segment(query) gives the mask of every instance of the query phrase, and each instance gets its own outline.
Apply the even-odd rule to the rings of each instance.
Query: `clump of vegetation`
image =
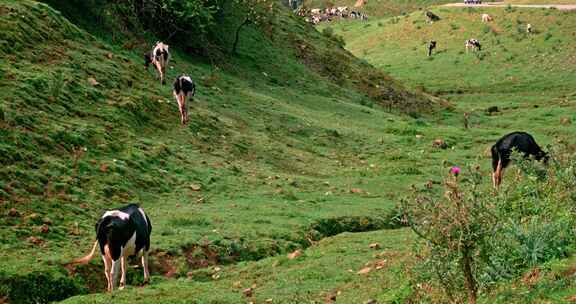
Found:
[[[451,301],[475,303],[479,293],[500,281],[517,277],[527,270],[549,260],[566,257],[575,239],[573,232],[576,227],[573,198],[576,194],[573,186],[576,182],[575,162],[567,158],[558,159],[545,168],[540,164],[516,157],[516,162],[522,174],[508,178],[510,184],[496,193],[487,185],[483,173],[476,167],[469,167],[464,176],[451,176],[445,182],[444,196],[438,198],[427,191],[415,189],[413,194],[403,202],[406,217],[413,231],[423,240],[423,260],[419,268],[422,273],[420,279],[433,281],[437,288],[444,290],[443,296]]]

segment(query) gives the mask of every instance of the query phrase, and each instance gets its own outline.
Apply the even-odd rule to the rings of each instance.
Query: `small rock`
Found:
[[[350,191],[350,193],[354,193],[356,194],[363,193],[363,190],[358,188],[352,188]]]
[[[243,290],[243,295],[246,297],[252,297],[253,295],[253,288],[247,288]]]
[[[423,135],[419,134],[417,134],[415,135],[416,139],[422,139],[423,137]]]
[[[291,253],[290,252],[287,256],[289,260],[290,259],[291,260],[296,258],[302,255],[302,251],[299,249],[295,251]]]
[[[32,236],[31,236],[26,239],[26,240],[31,243],[35,245],[39,245],[39,246],[43,244],[44,244],[45,241],[39,238]]]
[[[88,80],[89,84],[93,86],[95,86],[99,85],[99,83],[95,78],[91,77],[89,77]]]
[[[49,232],[49,226],[45,224],[43,225],[42,225],[40,229],[41,233],[45,234]]]
[[[446,142],[442,139],[435,139],[432,144],[433,147],[442,149],[446,149],[448,146]]]
[[[385,260],[381,260],[375,263],[375,268],[378,270],[383,269],[387,264],[387,260],[383,259]]]
[[[15,208],[11,208],[8,213],[9,216],[12,217],[19,217],[20,215],[20,214]]]
[[[378,243],[371,243],[370,245],[369,243],[369,247],[370,249],[374,249],[376,250],[381,248],[381,245]]]
[[[367,274],[372,271],[372,268],[370,267],[367,267],[363,268],[356,273],[358,274]]]
[[[496,106],[492,106],[488,108],[487,107],[486,111],[490,116],[491,114],[499,112],[499,108]]]
[[[326,295],[325,302],[326,304],[330,304],[335,303],[336,299],[337,299],[337,295],[333,293],[331,293]]]
[[[200,191],[201,189],[201,185],[197,184],[191,184],[190,187],[193,191]]]
[[[112,59],[113,58],[113,54],[109,52],[109,53],[106,54],[106,56],[108,59]]]

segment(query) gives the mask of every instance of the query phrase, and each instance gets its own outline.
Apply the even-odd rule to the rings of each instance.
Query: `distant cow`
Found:
[[[166,67],[171,59],[171,55],[169,50],[169,46],[161,42],[157,42],[155,46],[151,52],[144,55],[145,61],[145,67],[147,68],[151,64],[155,67],[159,75],[161,83],[165,85],[165,75]]]
[[[196,88],[194,83],[190,76],[183,74],[177,77],[173,85],[173,94],[177,101],[179,108],[181,118],[181,122],[183,125],[187,123],[188,119],[188,110],[186,102],[186,99],[195,95]]]
[[[437,44],[437,42],[433,40],[429,42],[428,47],[428,56],[431,56],[432,55],[432,51],[436,48]]]
[[[440,19],[440,17],[429,11],[425,11],[425,15],[428,21],[428,22],[433,23],[435,21],[439,21]]]
[[[529,34],[531,34],[533,31],[532,26],[531,24],[527,24],[526,28],[526,32]]]
[[[510,163],[510,157],[513,150],[516,150],[524,155],[525,158],[532,156],[537,160],[542,160],[546,163],[548,159],[548,154],[541,150],[541,149],[531,135],[525,132],[514,132],[504,136],[495,143],[491,148],[493,174],[492,178],[494,187],[496,188],[501,184],[503,171]]]
[[[493,19],[490,15],[485,13],[486,14],[482,14],[482,22],[488,22],[493,21]]]
[[[465,44],[466,52],[468,52],[469,48],[472,48],[478,51],[482,50],[481,49],[481,45],[477,39],[468,39]]]
[[[142,252],[141,262],[144,269],[144,281],[149,282],[148,257],[148,252],[150,248],[150,236],[152,228],[149,218],[142,209],[136,204],[130,204],[121,208],[105,212],[95,225],[96,235],[96,240],[91,253],[84,257],[73,261],[74,264],[81,263],[83,264],[89,262],[93,257],[98,246],[99,246],[105,267],[105,274],[107,281],[107,290],[112,292],[115,285],[120,264],[122,272],[120,282],[120,289],[125,288],[126,278],[126,258]]]

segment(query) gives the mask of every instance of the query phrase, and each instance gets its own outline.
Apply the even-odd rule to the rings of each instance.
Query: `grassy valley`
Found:
[[[186,71],[198,82],[198,94],[190,109],[190,124],[181,127],[170,86],[160,86],[152,71],[144,71],[141,55],[157,39],[150,34],[126,37],[127,28],[113,27],[111,35],[75,21],[74,12],[62,5],[63,13],[40,2],[1,0],[0,5],[0,83],[2,87],[0,109],[0,260],[0,302],[29,303],[69,299],[65,303],[145,302],[150,303],[363,303],[373,298],[379,303],[442,302],[437,289],[420,298],[417,284],[418,238],[398,221],[398,203],[412,189],[431,185],[430,194],[443,194],[442,184],[450,166],[479,165],[487,194],[490,190],[489,146],[507,131],[527,130],[543,145],[560,145],[566,155],[573,153],[574,109],[576,99],[574,54],[575,12],[546,9],[434,7],[441,20],[429,25],[418,8],[429,2],[371,1],[366,8],[373,12],[369,22],[342,21],[318,26],[318,31],[280,7],[269,34],[252,25],[243,30],[237,55],[205,58],[174,45],[168,80]],[[87,265],[69,269],[63,264],[88,252],[94,239],[93,225],[103,210],[138,201],[148,213],[153,225],[152,285],[140,288],[141,269],[129,269],[129,288],[111,295],[103,293],[105,282],[99,258]],[[500,282],[481,296],[483,302],[565,301],[574,289],[570,276],[574,258],[552,260],[545,265],[535,285],[514,277]],[[480,39],[483,51],[466,53],[463,42],[470,38]],[[522,175],[509,170],[503,189],[512,189]],[[426,57],[426,42],[437,39],[438,48],[432,57]],[[471,112],[471,129],[463,128],[463,112]],[[494,23],[481,24],[481,13],[493,15]],[[523,31],[528,22],[537,30],[532,36]],[[447,144],[442,148],[433,145],[436,138]],[[296,259],[286,256],[298,251]]]

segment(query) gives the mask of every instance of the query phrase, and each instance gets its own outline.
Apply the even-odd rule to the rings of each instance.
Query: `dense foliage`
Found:
[[[467,298],[470,303],[475,303],[478,291],[487,289],[497,282],[514,278],[546,261],[567,256],[574,241],[574,203],[576,178],[575,163],[566,155],[556,153],[557,158],[546,169],[542,164],[516,157],[516,163],[521,170],[514,176],[514,169],[508,169],[508,186],[495,193],[488,187],[482,187],[482,173],[476,168],[470,168],[464,177],[450,177],[445,183],[446,191],[443,197],[437,198],[426,190],[418,190],[404,202],[404,207],[412,229],[425,241],[424,248],[425,255],[420,269],[426,279],[435,278],[435,282],[445,291],[445,296],[452,301],[461,301]]]

